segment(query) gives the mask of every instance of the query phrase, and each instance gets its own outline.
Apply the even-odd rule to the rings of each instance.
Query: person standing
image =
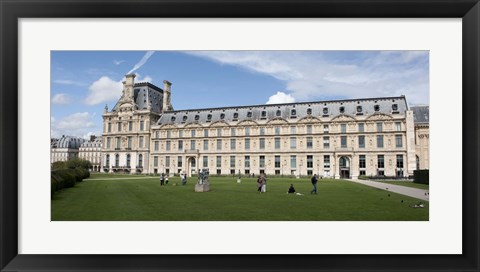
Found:
[[[257,180],[257,191],[260,192],[261,192],[262,186],[262,184],[261,177],[258,177]]]
[[[168,185],[168,180],[169,182],[168,175],[168,174],[165,174],[165,185]]]
[[[311,179],[312,184],[313,186],[313,190],[312,188],[311,194],[315,193],[316,195],[317,193],[317,180],[318,182],[317,176],[315,173],[314,175]]]
[[[185,172],[182,176],[182,186],[186,185],[187,181],[186,175]]]
[[[162,172],[160,175],[160,185],[163,186],[164,184],[164,175]]]
[[[261,192],[264,193],[266,192],[266,185],[267,181],[266,176],[267,175],[263,174],[261,176]]]

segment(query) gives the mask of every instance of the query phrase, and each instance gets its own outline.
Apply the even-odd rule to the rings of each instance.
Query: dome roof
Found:
[[[63,136],[58,140],[57,144],[57,148],[65,148],[78,149],[81,145],[81,144],[85,142],[86,141],[82,138],[70,136]]]

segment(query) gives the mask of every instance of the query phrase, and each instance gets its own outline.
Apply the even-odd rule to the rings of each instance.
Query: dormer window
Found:
[[[238,114],[236,111],[233,116],[234,119],[238,119]]]
[[[329,108],[325,107],[323,109],[323,114],[326,115],[328,114],[328,109]]]
[[[362,111],[362,106],[358,106],[356,107],[357,113],[361,113]]]
[[[212,118],[212,114],[208,114],[207,117],[207,121],[211,121]]]
[[[312,109],[310,108],[307,109],[307,114],[310,115],[312,114]]]
[[[183,116],[183,122],[186,122],[188,117],[189,116],[184,115],[186,116]]]
[[[199,115],[195,115],[195,120],[198,121],[199,119]]]
[[[345,111],[345,109],[342,105],[339,109],[340,113],[344,113]]]
[[[374,111],[377,112],[380,110],[380,106],[378,105],[374,105]]]
[[[398,104],[392,104],[392,110],[394,111],[398,111]]]
[[[266,118],[266,111],[262,111],[261,114],[261,116],[262,118]]]
[[[252,112],[250,111],[248,112],[247,113],[247,117],[250,118],[252,117]]]
[[[281,111],[279,110],[276,111],[276,116],[281,116]]]
[[[174,116],[173,117],[172,115],[171,120],[173,123],[176,119],[176,117]]]
[[[297,110],[293,109],[291,111],[291,118],[296,118],[296,111]]]
[[[225,114],[223,113],[220,114],[220,119],[224,120],[223,119],[225,118]]]

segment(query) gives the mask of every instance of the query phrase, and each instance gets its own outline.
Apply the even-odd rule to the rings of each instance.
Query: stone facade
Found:
[[[101,161],[102,155],[101,157],[102,139],[103,138],[99,137],[92,136],[89,141],[85,142],[80,146],[79,151],[79,158],[82,159],[90,161],[92,165],[91,171],[95,171],[96,172],[100,171]]]
[[[414,112],[415,120],[414,119],[415,126],[415,141],[416,163],[416,169],[429,169],[429,106],[416,106],[410,108]]]
[[[78,158],[80,146],[86,141],[82,138],[70,136],[63,136],[59,139],[51,139],[51,163],[58,161],[66,161],[71,159]]]

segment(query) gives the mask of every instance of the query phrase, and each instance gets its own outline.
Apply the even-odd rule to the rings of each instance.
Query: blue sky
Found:
[[[126,73],[137,73],[136,81],[147,81],[163,88],[163,79],[172,82],[172,104],[175,109],[181,109],[308,101],[354,98],[406,95],[408,105],[429,104],[429,58],[428,51],[51,51],[51,127],[52,137],[67,135],[86,137],[91,134],[100,135],[102,131],[102,113],[106,104],[112,108],[121,95],[122,89],[121,81]]]

